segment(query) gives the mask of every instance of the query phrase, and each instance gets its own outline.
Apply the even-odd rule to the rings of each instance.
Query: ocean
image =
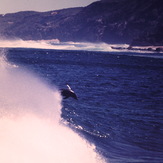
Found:
[[[163,59],[162,54],[153,53],[123,52],[108,52],[77,50],[58,50],[46,49],[24,48],[7,48],[0,50],[0,115],[0,162],[11,163],[23,163],[30,162],[49,163],[53,162],[62,163],[99,163],[103,162],[110,163],[163,163]],[[60,89],[66,88],[67,83],[78,97],[78,101],[72,98],[64,99],[60,96]]]

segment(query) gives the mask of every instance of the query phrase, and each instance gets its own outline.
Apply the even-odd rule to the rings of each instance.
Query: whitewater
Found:
[[[96,147],[92,144],[87,141],[76,133],[63,123],[61,119],[62,99],[59,92],[57,88],[51,87],[44,81],[35,75],[35,74],[28,71],[19,66],[9,63],[4,55],[8,52],[3,50],[2,49],[0,56],[0,154],[0,162],[5,163],[37,163],[35,162],[42,163],[55,163],[53,162],[62,163],[96,163],[105,162],[103,158],[96,152]]]
[[[153,47],[155,46],[137,47],[135,45],[134,49],[128,49],[129,45],[130,44],[108,44],[103,42],[99,43],[83,42],[71,42],[73,41],[65,42],[61,42],[57,39],[47,40],[36,40],[38,41],[32,40],[23,40],[19,39],[9,40],[1,39],[0,37],[0,48],[26,48],[43,49],[60,50],[87,51],[107,52],[112,52],[135,53],[135,52],[140,54],[143,53],[156,53],[156,51],[150,51],[146,49],[150,49],[163,48],[163,46]],[[158,53],[162,54],[162,50]]]

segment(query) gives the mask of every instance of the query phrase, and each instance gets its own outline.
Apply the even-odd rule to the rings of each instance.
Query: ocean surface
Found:
[[[30,107],[37,112],[39,107],[48,110],[49,107],[55,108],[55,104],[51,103],[54,100],[49,100],[47,91],[43,89],[38,95],[41,100],[36,101],[37,95],[33,90],[43,88],[31,78],[37,78],[51,91],[66,88],[67,83],[78,96],[78,100],[71,98],[65,99],[60,99],[58,107],[60,114],[56,113],[59,118],[55,136],[58,132],[58,137],[54,139],[58,142],[60,136],[64,139],[58,143],[58,148],[48,148],[52,143],[48,141],[49,145],[46,149],[46,155],[50,150],[52,158],[54,153],[61,155],[60,162],[63,163],[75,162],[77,163],[81,162],[85,163],[84,156],[78,161],[78,156],[84,151],[82,148],[72,147],[75,143],[80,145],[84,144],[88,145],[88,151],[91,150],[100,157],[96,162],[119,163],[163,163],[163,59],[162,54],[157,54],[117,52],[96,52],[86,51],[58,50],[15,48],[8,48],[0,50],[1,66],[1,77],[0,82],[3,81],[0,103],[1,111],[0,109],[1,116],[5,117],[10,112],[17,114],[22,105],[16,105],[16,102],[10,103],[3,100],[3,89],[9,82],[11,88],[13,82],[15,88],[19,89],[21,81],[25,81],[30,88],[24,86],[20,92],[18,98],[25,101],[23,104],[23,109]],[[69,155],[76,160],[65,162],[64,155],[66,152],[69,158]],[[45,130],[39,126],[41,133],[39,137],[44,133],[53,132],[52,129]],[[0,138],[4,141],[2,134],[4,129],[0,123]],[[21,75],[23,70],[33,76],[28,79],[27,75]],[[69,129],[60,134],[61,126],[64,126]],[[23,132],[23,129],[15,132],[15,138]],[[37,128],[37,124],[32,131],[28,128],[27,132],[34,133]],[[5,70],[10,71],[11,78],[7,78]],[[5,95],[9,98],[13,96],[17,96],[17,94],[11,95],[8,91]],[[11,151],[4,145],[7,148],[5,154],[9,156]],[[75,139],[71,134],[79,135],[80,139]],[[16,113],[12,110],[13,103],[15,104]],[[23,145],[24,153],[28,153],[28,150]],[[28,94],[32,96],[30,100],[26,101]],[[22,142],[27,141],[29,146],[29,138],[25,138]],[[39,149],[37,149],[38,157],[45,152],[39,153]],[[8,133],[12,129],[13,125],[10,125]],[[4,107],[10,108],[10,104],[12,109],[5,110]],[[17,154],[18,159],[21,152],[19,150]],[[46,99],[47,109],[43,102]],[[54,140],[49,136],[47,141]],[[5,159],[0,156],[0,162]],[[31,122],[29,126],[35,126]],[[17,73],[17,69],[22,72]],[[36,103],[40,103],[38,108]],[[68,146],[67,142],[72,142]],[[0,146],[3,141],[0,140]],[[87,162],[93,163],[92,160]],[[13,91],[17,92],[13,87]],[[4,150],[0,148],[0,152]],[[6,80],[1,79],[6,77]],[[46,142],[41,146],[46,145]],[[49,163],[50,161],[44,160]],[[50,114],[54,111],[50,111]],[[13,147],[11,149],[17,149]]]

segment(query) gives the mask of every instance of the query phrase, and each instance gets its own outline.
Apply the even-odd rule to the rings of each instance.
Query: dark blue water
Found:
[[[139,54],[121,53],[94,52],[80,51],[63,51],[49,50],[27,49],[8,49],[7,56],[8,60],[13,63],[22,66],[29,70],[34,72],[39,76],[48,82],[49,85],[58,87],[59,88],[65,88],[68,83],[78,96],[78,101],[70,98],[63,101],[62,116],[63,119],[71,128],[79,133],[89,141],[95,144],[99,153],[106,158],[107,162],[114,163],[132,163],[136,162],[145,163],[163,163],[163,59],[150,57],[144,57],[151,54],[141,54],[141,56],[135,56]]]

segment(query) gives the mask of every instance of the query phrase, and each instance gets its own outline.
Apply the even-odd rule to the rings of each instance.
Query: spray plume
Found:
[[[5,58],[5,56],[1,54],[5,52],[1,52],[0,59],[0,154],[0,162],[7,163],[37,163],[35,162],[44,163],[46,162],[51,163],[57,162],[58,163],[95,163],[104,162],[100,156],[94,151],[95,147],[94,145],[91,145],[77,134],[67,127],[60,123],[61,102],[61,98],[59,93],[58,93],[57,89],[53,90],[50,88],[43,82],[30,73],[23,70],[19,67],[8,63]]]

